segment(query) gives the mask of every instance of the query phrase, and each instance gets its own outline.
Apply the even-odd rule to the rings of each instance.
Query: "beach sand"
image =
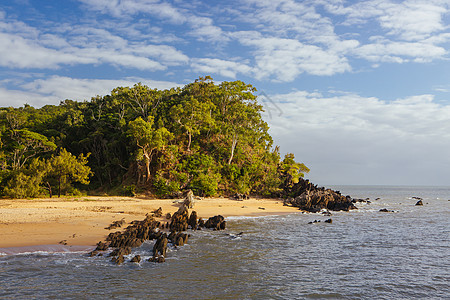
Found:
[[[168,221],[163,217],[168,213],[172,214],[179,209],[181,199],[154,199],[135,197],[93,197],[50,198],[38,199],[0,199],[0,248],[45,245],[53,245],[62,243],[79,246],[91,246],[106,238],[109,233],[120,229],[109,230],[104,229],[114,221],[124,219],[126,223],[122,228],[126,227],[134,220],[143,220],[147,214],[161,207],[164,214],[160,221]],[[239,201],[226,198],[205,198],[195,202],[193,210],[197,211],[198,216],[204,219],[220,214],[225,217],[232,216],[251,216],[284,214],[298,212],[298,208],[283,206],[282,200],[253,198],[243,201]]]

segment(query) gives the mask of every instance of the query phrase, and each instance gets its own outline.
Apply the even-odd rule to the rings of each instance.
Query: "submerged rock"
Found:
[[[423,204],[422,200],[420,200],[414,205],[419,206],[423,206]]]

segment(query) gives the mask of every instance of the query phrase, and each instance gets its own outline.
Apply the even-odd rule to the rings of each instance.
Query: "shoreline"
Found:
[[[162,217],[157,219],[162,222],[168,221],[165,217],[167,213],[173,214],[180,206],[182,199],[153,199],[142,197],[127,197],[107,196],[101,197],[90,196],[86,197],[48,198],[26,199],[0,199],[0,252],[6,253],[4,249],[19,248],[32,248],[49,247],[67,249],[63,246],[91,247],[104,240],[109,233],[126,228],[132,221],[145,219],[146,214],[162,207]],[[237,217],[244,216],[253,217],[271,215],[279,215],[299,212],[297,207],[283,206],[282,200],[261,198],[252,198],[241,201],[224,198],[205,198],[195,202],[194,207],[189,211],[196,211],[199,217],[205,219],[217,215],[221,215],[225,217]],[[114,222],[125,219],[125,224],[120,228],[111,230],[105,229]]]

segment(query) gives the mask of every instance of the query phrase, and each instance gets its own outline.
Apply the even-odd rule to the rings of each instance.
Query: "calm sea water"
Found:
[[[323,223],[327,217],[316,214],[303,214],[250,218],[228,218],[228,229],[223,232],[203,231],[193,232],[188,245],[169,251],[166,263],[158,264],[143,261],[139,264],[127,263],[118,267],[104,257],[88,258],[81,252],[50,253],[46,251],[0,256],[0,299],[23,298],[53,298],[84,299],[101,298],[202,299],[424,299],[450,299],[450,188],[424,187],[332,187],[356,198],[371,198],[372,204],[360,204],[357,211],[332,213],[333,224]],[[149,243],[134,252],[148,258],[153,244]],[[416,206],[414,196],[423,198],[424,206]],[[383,208],[396,211],[391,213],[378,212]],[[319,223],[307,224],[315,220],[323,220]],[[244,231],[242,238],[234,235]]]

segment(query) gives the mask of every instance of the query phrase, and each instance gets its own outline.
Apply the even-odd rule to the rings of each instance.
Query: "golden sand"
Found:
[[[124,219],[126,223],[123,227],[125,227],[134,220],[143,220],[147,214],[160,207],[162,208],[164,217],[167,213],[173,214],[179,207],[183,199],[152,199],[136,197],[70,197],[72,198],[19,199],[0,199],[0,248],[58,244],[62,242],[68,245],[95,245],[99,240],[104,240],[111,230],[104,229],[114,221]],[[193,210],[197,211],[198,216],[205,219],[218,214],[225,216],[245,216],[274,215],[298,212],[297,208],[283,206],[282,200],[252,198],[244,201],[238,201],[226,198],[205,198],[195,202]],[[163,217],[161,221],[168,221]]]

